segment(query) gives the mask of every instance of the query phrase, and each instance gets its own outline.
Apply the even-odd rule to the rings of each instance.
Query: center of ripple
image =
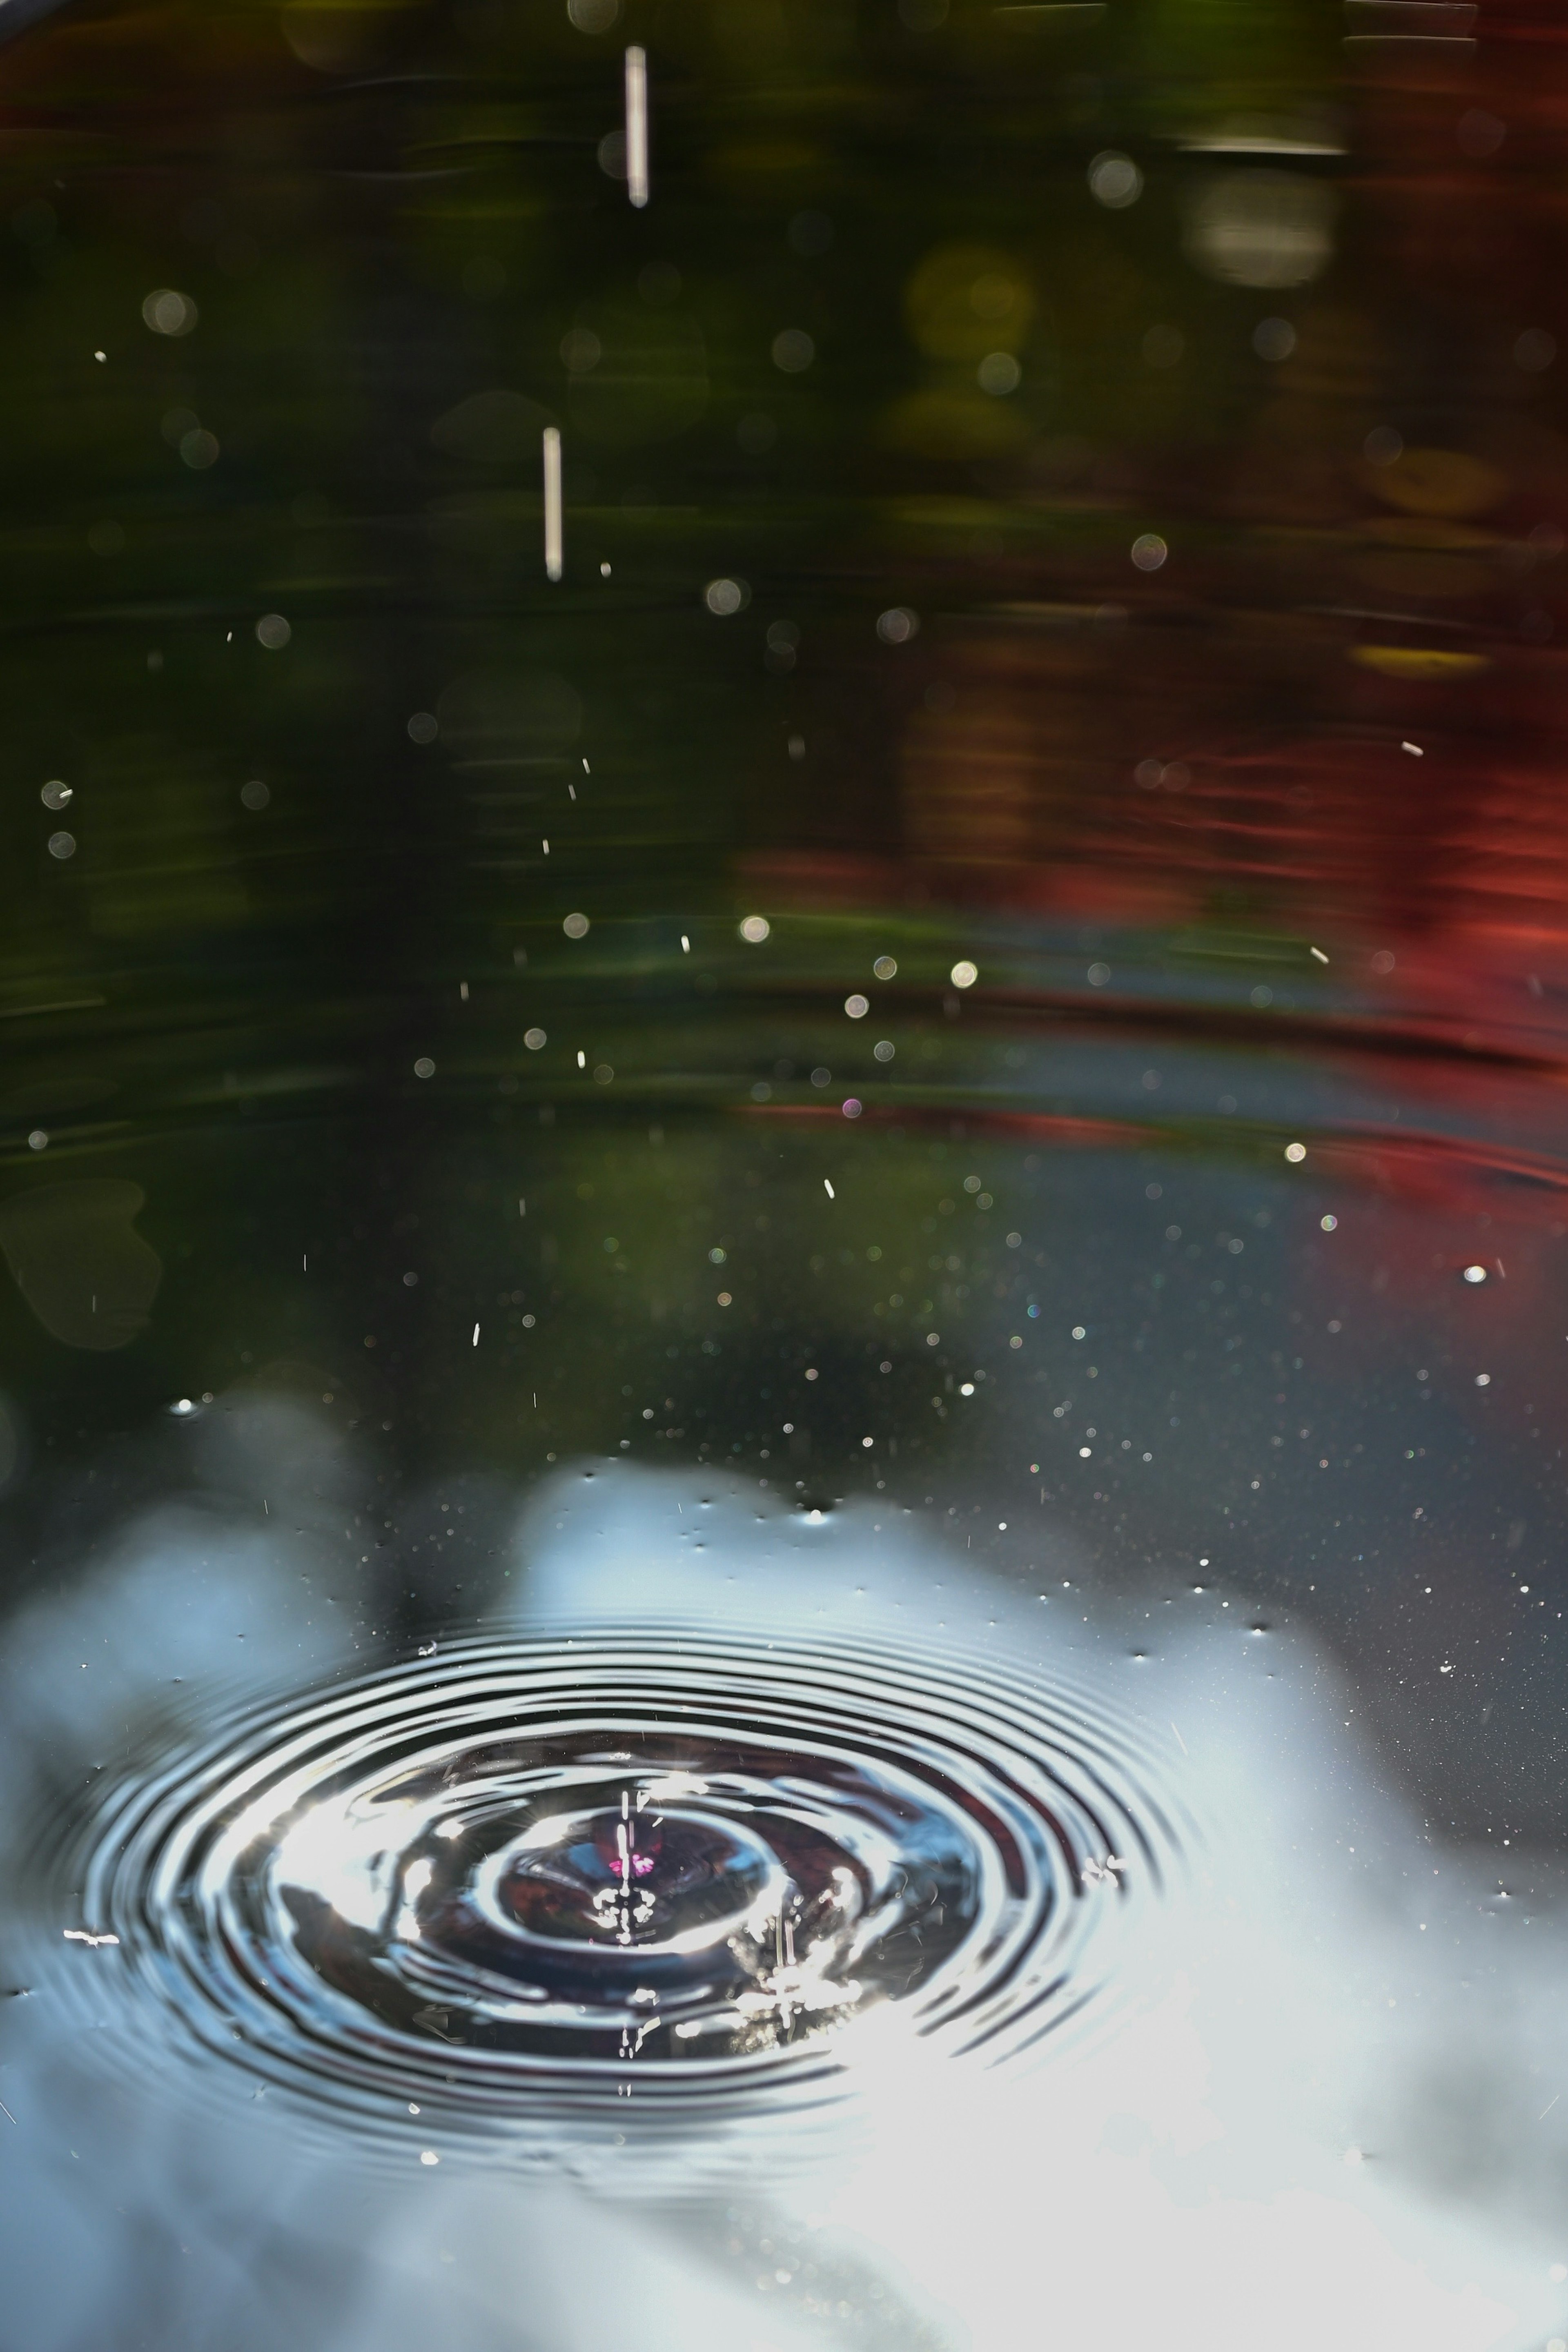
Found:
[[[469,2046],[586,2056],[710,2057],[793,2041],[871,2000],[908,1992],[972,1932],[997,1866],[964,1805],[941,1788],[871,1760],[736,1743],[700,1770],[692,1754],[613,1755],[565,1731],[511,1750],[479,1748],[444,1756],[439,1769],[320,1797],[248,1856],[247,1909],[270,1946],[394,2026]]]
[[[788,1899],[788,1883],[764,1842],[713,1816],[677,1810],[645,1790],[623,1793],[620,1810],[543,1819],[504,1857],[493,1887],[496,1906],[529,1937],[688,1954],[700,1962],[716,1946],[773,1923]]]

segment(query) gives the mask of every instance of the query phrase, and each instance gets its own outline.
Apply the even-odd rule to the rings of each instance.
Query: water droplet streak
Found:
[[[635,2141],[658,2152],[666,2187],[671,2143],[733,2163],[737,2132],[760,2163],[788,2163],[855,2095],[858,2042],[872,2020],[884,2059],[889,2025],[957,2063],[1011,2065],[1068,2027],[1115,2015],[1132,1945],[1179,1885],[1193,1841],[1134,1736],[1079,1691],[898,1643],[797,1644],[662,1625],[656,1630],[468,1640],[308,1697],[247,1710],[212,1739],[111,1789],[77,1849],[53,1862],[58,1897],[121,1938],[112,1984],[94,1971],[91,2000],[121,2009],[94,2046],[155,2067],[173,2051],[237,2062],[289,2094],[297,2115],[399,2162],[413,2161],[408,2102],[419,2102],[423,2145],[483,2141],[525,2165],[616,2148],[617,2179],[635,2173]]]

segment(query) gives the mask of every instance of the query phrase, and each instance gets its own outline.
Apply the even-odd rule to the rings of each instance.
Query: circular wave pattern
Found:
[[[771,1643],[665,1627],[467,1642],[278,1708],[250,1710],[210,1744],[110,1797],[72,1874],[94,1928],[119,1936],[123,1990],[196,2042],[301,2095],[314,2114],[419,2136],[484,2132],[544,2161],[584,2135],[701,2137],[737,2121],[817,2115],[854,2092],[856,2039],[874,2015],[946,2053],[987,2064],[1016,2060],[1113,1986],[1131,1933],[1179,1870],[1184,1842],[1129,1739],[1072,1694],[980,1664],[899,1649]]]

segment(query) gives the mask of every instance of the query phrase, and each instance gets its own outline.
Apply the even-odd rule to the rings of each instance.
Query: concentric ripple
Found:
[[[219,1738],[110,1792],[69,1871],[94,1931],[115,1934],[128,2044],[153,2053],[172,2040],[222,2053],[298,2095],[318,2116],[421,2136],[485,2132],[541,2160],[597,2127],[700,2137],[743,2117],[807,2116],[853,2092],[857,2035],[873,2012],[958,2060],[1012,2063],[1112,1986],[1140,1917],[1168,1891],[1184,1843],[1129,1738],[1068,1692],[990,1666],[907,1651],[733,1638],[669,1627],[469,1642],[229,1722]]]

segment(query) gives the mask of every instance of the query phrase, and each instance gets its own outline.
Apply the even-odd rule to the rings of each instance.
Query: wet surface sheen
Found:
[[[1561,26],[1534,5],[993,6],[977,0],[540,0],[0,2],[0,2220],[3,2349],[462,2352],[1009,2352],[1044,2330],[1068,2352],[1542,2352],[1568,2341],[1563,1929],[1565,1285],[1563,368]]]

